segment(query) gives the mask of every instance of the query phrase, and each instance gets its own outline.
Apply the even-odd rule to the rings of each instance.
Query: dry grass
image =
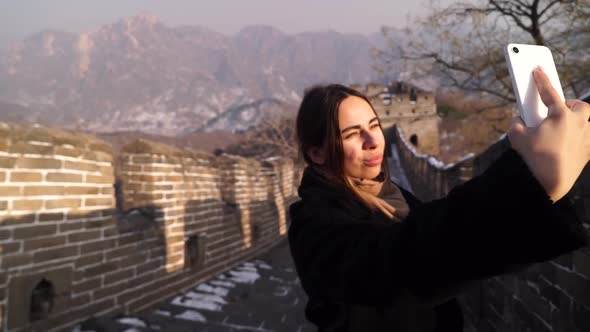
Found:
[[[492,100],[480,97],[465,96],[462,92],[447,92],[437,93],[437,106],[442,117],[440,145],[441,145],[439,159],[445,162],[453,162],[468,153],[481,153],[500,138],[509,128],[512,118],[516,115],[512,105],[499,106]]]

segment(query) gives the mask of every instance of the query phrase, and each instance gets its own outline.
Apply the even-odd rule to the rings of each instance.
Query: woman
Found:
[[[549,108],[549,115],[539,127],[528,129],[517,117],[507,135],[512,147],[507,151],[482,174],[455,188],[444,198],[424,203],[391,182],[384,172],[384,136],[375,112],[367,99],[360,92],[338,85],[311,88],[303,98],[297,120],[297,131],[300,149],[307,164],[299,189],[301,200],[290,207],[291,223],[288,234],[291,253],[303,287],[309,297],[305,316],[323,331],[463,331],[463,315],[455,298],[469,282],[521,269],[528,264],[545,261],[587,245],[587,235],[567,195],[590,157],[590,106],[580,101],[561,102],[542,70],[536,69],[534,76],[543,101]]]

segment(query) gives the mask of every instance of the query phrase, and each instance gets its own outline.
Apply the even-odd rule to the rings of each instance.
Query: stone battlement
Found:
[[[285,237],[287,226],[286,206],[296,199],[296,184],[301,173],[290,160],[281,159],[262,161],[230,156],[213,156],[205,153],[183,150],[158,143],[140,140],[125,146],[119,155],[114,155],[111,145],[90,135],[49,128],[33,128],[0,124],[0,323],[6,331],[28,330],[45,331],[67,330],[77,323],[92,316],[133,312],[143,309],[192,285],[272,247]]]
[[[586,330],[590,321],[590,295],[587,291],[590,277],[590,251],[586,247],[572,253],[561,256],[548,262],[533,265],[521,272],[492,278],[474,283],[460,299],[466,318],[466,330],[473,331],[485,330],[504,331],[520,331],[528,329],[535,331],[555,331]],[[401,163],[415,194],[423,200],[427,201],[443,197],[453,188],[480,174],[510,146],[508,139],[504,136],[479,155],[469,154],[456,163],[444,164],[432,156],[417,152],[413,145],[406,139],[402,129],[396,128],[393,142],[398,147]],[[580,217],[585,223],[586,228],[590,228],[590,163],[585,169],[573,188],[571,197]]]
[[[434,93],[422,90],[409,84],[402,82],[397,82],[387,85],[373,83],[363,86],[356,84],[349,86],[364,94],[369,99],[379,118],[383,128],[387,131],[390,128],[397,126],[404,129],[404,132],[418,151],[432,155],[438,155],[440,150],[440,143],[439,139],[440,133],[440,118],[438,117]]]

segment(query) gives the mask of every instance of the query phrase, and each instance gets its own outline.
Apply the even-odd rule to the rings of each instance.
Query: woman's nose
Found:
[[[379,143],[379,140],[376,134],[368,132],[364,132],[364,136],[363,147],[365,149],[373,149],[377,147]]]

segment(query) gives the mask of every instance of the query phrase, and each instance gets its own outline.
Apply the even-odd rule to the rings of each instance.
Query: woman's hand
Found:
[[[564,104],[552,86],[547,76],[541,69],[537,67],[533,75],[543,103],[548,107],[548,115],[538,127],[528,128],[519,117],[515,118],[507,134],[513,148],[521,155],[531,171],[554,202],[562,198],[572,187],[590,158],[590,104],[577,100],[567,100]]]

